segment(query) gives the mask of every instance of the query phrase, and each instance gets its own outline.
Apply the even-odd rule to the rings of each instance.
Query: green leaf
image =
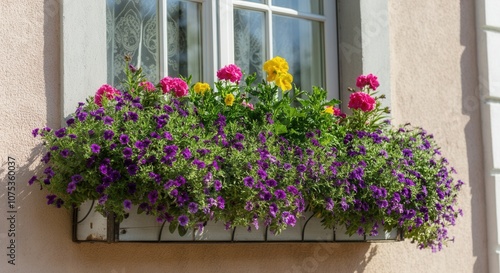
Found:
[[[180,226],[178,228],[178,234],[182,237],[187,234],[188,230],[189,229],[184,228],[186,227]]]
[[[171,234],[173,234],[177,228],[178,224],[174,222],[171,222],[169,226],[169,230]]]

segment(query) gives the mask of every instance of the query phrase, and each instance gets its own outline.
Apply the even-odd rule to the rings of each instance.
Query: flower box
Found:
[[[73,242],[105,242],[109,243],[124,242],[152,242],[177,243],[181,242],[198,243],[221,242],[308,242],[380,242],[403,241],[402,230],[394,230],[390,232],[384,232],[376,236],[356,235],[349,236],[343,228],[327,229],[322,226],[319,218],[315,217],[309,212],[299,219],[294,227],[288,228],[277,236],[265,228],[248,230],[242,227],[227,229],[223,224],[212,221],[208,221],[201,232],[189,230],[184,236],[180,236],[177,232],[171,233],[166,225],[157,222],[154,217],[142,214],[130,214],[128,218],[119,223],[111,216],[105,217],[94,210],[92,201],[87,201],[78,208],[74,208],[73,231]]]

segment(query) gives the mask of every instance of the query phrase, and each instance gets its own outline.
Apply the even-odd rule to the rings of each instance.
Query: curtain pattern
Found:
[[[131,63],[138,67],[142,68],[151,81],[158,82],[159,70],[158,18],[157,11],[157,0],[107,0],[107,40],[108,62],[108,82],[113,85],[120,86],[120,80],[124,78],[124,56],[128,55],[132,57]]]

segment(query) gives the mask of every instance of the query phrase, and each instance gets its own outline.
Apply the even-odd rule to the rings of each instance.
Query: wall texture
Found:
[[[465,214],[450,231],[457,239],[438,254],[419,250],[411,242],[376,244],[210,244],[204,245],[108,244],[78,244],[71,242],[71,214],[45,205],[45,192],[26,185],[38,164],[39,143],[30,136],[31,129],[45,125],[56,127],[60,122],[60,25],[58,0],[1,0],[0,5],[0,54],[3,60],[0,70],[0,185],[0,272],[101,272],[118,273],[143,272],[487,272],[486,247],[486,227],[482,163],[479,99],[473,96],[478,86],[477,79],[473,1],[450,1],[446,0],[424,1],[394,0],[389,2],[391,57],[391,82],[381,85],[391,85],[393,114],[396,123],[411,121],[433,133],[461,177],[468,185],[462,189],[460,202]],[[15,158],[17,166],[16,266],[7,263],[8,229],[7,217],[6,170],[8,156]]]

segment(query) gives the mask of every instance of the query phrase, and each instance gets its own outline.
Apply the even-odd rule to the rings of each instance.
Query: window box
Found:
[[[223,224],[210,221],[206,223],[202,232],[189,230],[183,237],[176,232],[170,233],[166,224],[157,222],[154,217],[143,214],[130,213],[129,217],[120,223],[115,221],[113,216],[104,217],[93,209],[95,202],[88,201],[73,210],[73,242],[105,242],[109,243],[124,242],[150,242],[177,243],[182,242],[187,243],[226,242],[230,243],[247,242],[391,242],[404,240],[402,230],[394,230],[390,232],[383,232],[377,236],[357,235],[349,236],[343,228],[333,229],[325,229],[321,224],[319,218],[313,216],[311,212],[306,213],[303,218],[299,219],[295,227],[289,227],[279,235],[275,235],[266,228],[248,230],[242,227],[238,227],[226,230]]]

